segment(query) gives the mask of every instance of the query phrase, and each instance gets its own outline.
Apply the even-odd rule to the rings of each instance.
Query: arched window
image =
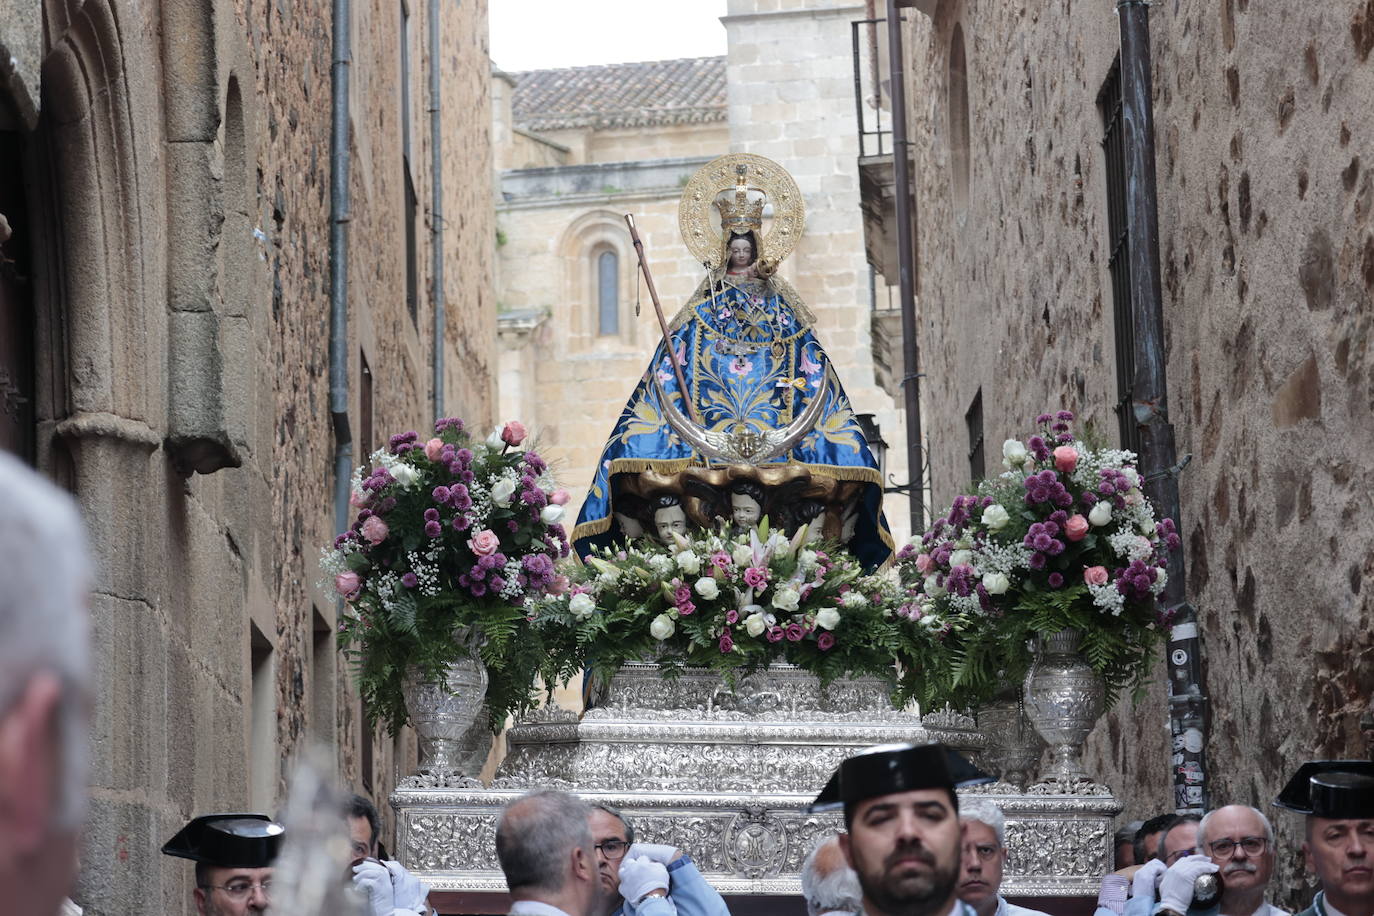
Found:
[[[968,90],[968,74],[964,36],[961,25],[956,23],[952,33],[949,54],[948,97],[950,160],[952,193],[955,211],[962,214],[967,208],[970,182],[970,120]]]
[[[598,334],[604,336],[619,334],[618,255],[613,251],[601,251],[597,258],[598,326]]]

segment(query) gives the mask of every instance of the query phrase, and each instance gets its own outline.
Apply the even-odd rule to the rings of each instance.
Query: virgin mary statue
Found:
[[[689,527],[741,529],[767,517],[772,528],[792,532],[805,525],[815,541],[843,544],[868,567],[880,565],[892,552],[891,536],[881,510],[882,477],[831,363],[815,335],[812,314],[776,269],[801,236],[804,218],[801,194],[791,176],[774,162],[752,154],[730,154],[704,165],[687,184],[678,209],[684,240],[708,274],[672,322],[607,441],[572,536],[578,553],[645,535],[663,540]],[[769,232],[764,232],[765,205],[773,207]]]

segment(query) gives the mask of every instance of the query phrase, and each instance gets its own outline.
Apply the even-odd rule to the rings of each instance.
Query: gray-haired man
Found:
[[[496,833],[496,850],[512,899],[511,916],[590,916],[600,910],[602,893],[588,821],[590,810],[586,804],[573,796],[558,791],[540,791],[523,796],[510,803],[502,814]]]
[[[960,899],[974,909],[978,916],[1047,916],[1042,912],[1010,904],[999,894],[1008,853],[1005,844],[1005,816],[997,805],[981,798],[964,801],[959,812],[964,831],[960,874],[957,892]]]
[[[816,844],[804,861],[801,874],[801,885],[809,916],[856,916],[862,912],[862,893],[857,874],[847,864],[837,836],[831,836]]]
[[[0,780],[0,887],[0,914],[56,914],[75,873],[78,832],[84,818],[89,656],[88,617],[90,574],[81,521],[71,498],[6,453],[0,452],[0,583]]]

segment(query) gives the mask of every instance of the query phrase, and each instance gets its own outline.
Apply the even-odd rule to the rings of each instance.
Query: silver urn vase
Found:
[[[992,702],[978,711],[977,720],[979,729],[988,742],[980,758],[993,775],[1023,791],[1034,779],[1046,744],[1028,718],[1022,700],[1021,689],[1019,687],[1000,693]]]
[[[1104,710],[1105,684],[1077,651],[1082,635],[1077,629],[1066,629],[1038,640],[1037,656],[1026,676],[1024,690],[1026,716],[1053,751],[1053,760],[1048,770],[1041,775],[1045,781],[1069,785],[1090,780],[1080,761],[1081,747]]]
[[[476,741],[475,733],[486,739],[485,698],[489,678],[484,665],[474,657],[466,656],[448,666],[445,686],[421,678],[417,669],[410,668],[402,684],[408,718],[417,735],[421,773],[477,776],[472,772]]]

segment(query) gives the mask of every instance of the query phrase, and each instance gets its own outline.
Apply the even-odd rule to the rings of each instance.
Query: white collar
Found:
[[[533,900],[519,900],[512,903],[509,912],[513,916],[570,916],[565,911],[544,902]]]

